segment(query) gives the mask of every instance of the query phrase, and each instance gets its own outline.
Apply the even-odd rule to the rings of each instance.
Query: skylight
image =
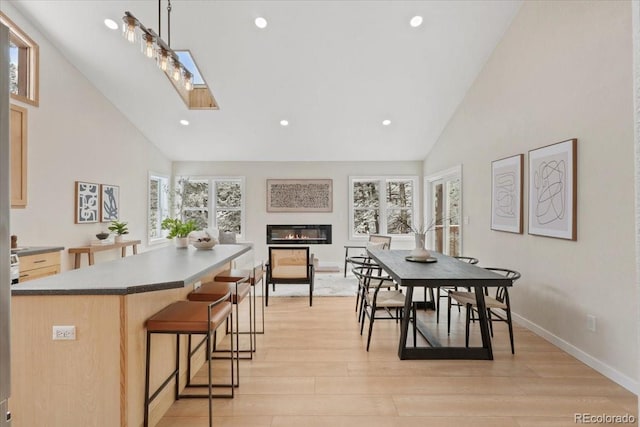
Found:
[[[183,51],[175,50],[175,52],[178,56],[180,61],[187,70],[193,74],[193,85],[206,85],[201,75],[199,70],[196,65],[194,60],[189,51],[185,50]]]

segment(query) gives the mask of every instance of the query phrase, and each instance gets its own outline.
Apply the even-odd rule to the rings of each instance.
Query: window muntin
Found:
[[[350,207],[351,231],[351,237],[357,239],[373,234],[410,235],[416,213],[417,203],[416,197],[417,177],[352,177],[350,181],[351,203]]]
[[[163,219],[169,217],[170,206],[169,199],[169,179],[167,176],[151,173],[149,175],[149,187],[148,191],[149,197],[148,224],[148,239],[149,243],[160,241],[166,237],[166,230],[161,230],[161,224]]]
[[[9,28],[9,76],[10,94],[13,99],[33,105],[38,106],[39,100],[38,85],[39,71],[38,73],[39,51],[39,46],[9,19],[0,11],[0,22]]]

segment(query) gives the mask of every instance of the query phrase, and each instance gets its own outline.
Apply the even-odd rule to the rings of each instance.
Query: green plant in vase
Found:
[[[176,238],[176,247],[187,247],[188,243],[187,236],[193,231],[197,230],[197,225],[193,220],[189,220],[185,222],[177,218],[165,218],[161,224],[161,229],[170,231],[166,238],[171,239]]]
[[[122,240],[122,236],[129,233],[127,225],[127,224],[128,223],[119,221],[115,220],[117,221],[112,221],[111,225],[107,229],[112,232],[116,235],[114,239],[116,243],[121,242]]]

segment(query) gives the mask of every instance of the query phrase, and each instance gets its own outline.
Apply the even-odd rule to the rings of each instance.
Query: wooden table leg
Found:
[[[133,244],[133,254],[136,255],[137,253],[137,244]]]
[[[121,256],[123,259],[126,255],[126,246],[123,246],[121,249]]]
[[[88,255],[89,265],[94,265],[94,254],[91,252],[89,252]]]
[[[80,268],[81,262],[81,253],[77,253],[75,254],[74,265],[74,269],[76,269]]]

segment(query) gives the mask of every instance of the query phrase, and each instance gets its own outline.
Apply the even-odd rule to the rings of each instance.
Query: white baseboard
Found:
[[[512,312],[513,320],[520,325],[530,330],[571,355],[636,395],[640,394],[640,383],[636,380],[622,373],[614,368],[599,360],[564,340],[553,334],[547,330],[515,313]]]

